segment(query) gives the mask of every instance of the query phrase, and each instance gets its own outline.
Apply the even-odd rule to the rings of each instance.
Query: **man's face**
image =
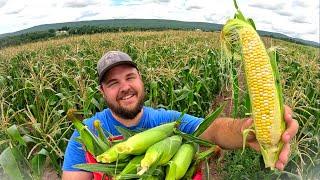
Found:
[[[110,70],[106,73],[103,81],[101,84],[101,91],[105,99],[108,106],[112,111],[114,113],[118,116],[124,119],[133,119],[141,110],[143,106],[144,96],[144,86],[141,77],[136,68],[129,65],[118,65]]]

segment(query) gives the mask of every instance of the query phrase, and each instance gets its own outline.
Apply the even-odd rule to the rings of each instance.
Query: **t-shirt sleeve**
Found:
[[[182,119],[179,129],[183,132],[190,134],[194,132],[198,128],[200,124],[203,120],[202,118],[195,117],[188,114],[185,114]]]
[[[182,118],[181,123],[179,128],[182,132],[190,134],[194,132],[199,126],[200,124],[203,120],[203,118],[199,118],[188,114],[185,114]],[[172,110],[168,110],[161,109],[159,112],[158,116],[157,121],[160,121],[160,124],[164,122],[168,123],[176,120],[180,117],[181,113],[181,112],[176,111]]]
[[[64,157],[63,168],[62,166],[63,171],[80,171],[82,170],[73,167],[71,166],[82,163],[86,163],[85,156],[85,152],[83,149],[81,144],[74,139],[79,136],[79,133],[75,130],[68,143],[65,153]]]

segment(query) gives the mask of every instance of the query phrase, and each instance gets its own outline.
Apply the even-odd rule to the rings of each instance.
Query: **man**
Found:
[[[155,109],[143,106],[144,98],[144,85],[140,74],[136,65],[127,54],[119,51],[109,51],[99,61],[97,67],[99,76],[100,90],[109,108],[97,113],[91,118],[86,120],[85,123],[89,128],[93,130],[93,121],[97,119],[101,121],[102,127],[113,135],[121,135],[114,126],[119,126],[126,127],[133,130],[151,128],[161,124],[175,120],[179,117],[181,113],[176,111],[160,109]],[[252,124],[252,119],[239,120],[235,120],[231,118],[217,118],[201,136],[204,139],[211,141],[225,149],[234,149],[242,147],[242,131]],[[92,173],[81,171],[71,166],[81,163],[85,163],[85,153],[82,149],[80,144],[74,140],[79,134],[75,131],[72,136],[65,153],[65,157],[63,167],[63,179],[74,179],[79,180],[92,179]],[[292,112],[290,108],[285,107],[285,120],[287,124],[287,129],[282,136],[282,140],[285,144],[279,156],[279,160],[276,164],[276,168],[283,170],[286,163],[287,163],[290,150],[290,140],[296,135],[298,128],[298,123],[292,119]],[[184,115],[180,128],[183,132],[188,133],[194,132],[201,122],[201,118],[194,117],[190,115]],[[247,145],[259,151],[259,146],[254,136],[252,134],[247,141]]]

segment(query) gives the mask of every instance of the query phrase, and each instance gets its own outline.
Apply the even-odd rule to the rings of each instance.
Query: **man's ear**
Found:
[[[104,89],[103,84],[102,82],[99,86],[99,90],[102,95],[103,95],[103,87]]]

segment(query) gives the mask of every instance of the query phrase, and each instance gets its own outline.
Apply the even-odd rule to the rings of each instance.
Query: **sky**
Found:
[[[233,17],[235,10],[232,0],[0,0],[0,34],[18,31],[38,25],[65,22],[92,20],[119,19],[165,19],[185,21],[204,22],[224,24],[226,20]],[[319,21],[320,7],[318,0],[237,0],[238,5],[246,17],[250,17],[254,20],[258,30],[262,30],[281,33],[293,37],[320,43]]]

